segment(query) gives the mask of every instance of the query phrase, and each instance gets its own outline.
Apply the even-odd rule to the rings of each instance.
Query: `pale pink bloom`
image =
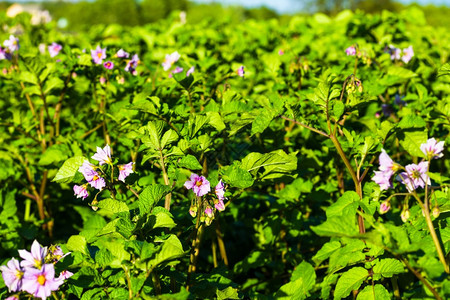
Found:
[[[29,267],[40,269],[44,263],[45,256],[47,255],[47,247],[41,247],[37,240],[34,240],[31,247],[31,252],[29,252],[25,250],[18,250],[19,254],[19,256],[23,259],[20,264],[23,268],[31,268]]]
[[[382,149],[379,157],[379,161],[380,167],[379,166],[380,171],[387,172],[392,172],[392,174],[399,170],[400,169],[400,165],[394,162],[387,153],[384,149]]]
[[[54,278],[55,272],[53,264],[45,264],[39,269],[29,268],[25,269],[23,280],[23,284],[22,289],[27,292],[31,294],[35,297],[40,298],[43,300],[50,296],[52,291],[56,291],[63,282],[62,280],[58,280]]]
[[[106,69],[111,70],[114,68],[114,63],[110,61],[108,61],[103,64],[103,65]]]
[[[218,198],[218,199],[223,200],[226,198],[224,197],[225,191],[225,186],[221,179],[216,186],[215,188],[215,192]]]
[[[353,46],[348,47],[345,51],[347,55],[348,56],[352,56],[356,55],[356,48]]]
[[[100,84],[103,85],[106,83],[106,78],[103,76],[102,75],[99,79]]]
[[[85,174],[85,178],[91,186],[99,190],[102,190],[106,185],[106,183],[104,179],[95,171],[91,171],[90,173]]]
[[[74,275],[73,273],[67,270],[63,270],[60,274],[60,275],[56,280],[60,281],[64,281],[64,280],[69,278]]]
[[[173,76],[173,74],[181,73],[183,70],[183,68],[178,66],[174,69],[174,70],[170,72],[169,77],[170,78],[174,77]]]
[[[237,71],[237,73],[240,77],[244,77],[245,72],[244,70],[244,66],[240,66]]]
[[[95,173],[95,169],[96,167],[87,160],[86,159],[80,167],[79,167],[78,171],[83,174],[86,180],[87,180],[87,175],[92,173],[93,170]]]
[[[404,63],[408,63],[412,58],[414,56],[414,52],[412,46],[408,46],[410,47],[403,49],[403,54],[401,58]]]
[[[0,266],[0,270],[2,271],[2,276],[6,286],[8,287],[9,292],[15,292],[20,290],[22,285],[23,269],[19,266],[19,261],[14,258],[12,258],[7,264],[7,266]]]
[[[122,58],[127,58],[129,57],[129,53],[126,52],[122,49],[120,49],[116,54],[117,57]]]
[[[194,74],[195,68],[193,65],[191,68],[190,67],[186,73],[186,77],[189,77],[193,72]]]
[[[444,143],[444,141],[437,142],[434,138],[430,138],[432,139],[428,139],[426,143],[421,144],[420,148],[421,150],[425,155],[428,160],[435,159],[437,159],[443,157]]]
[[[111,164],[112,163],[111,156],[111,152],[110,147],[111,146],[107,145],[102,149],[97,146],[97,152],[91,158],[95,160],[99,161],[99,165],[107,164]]]
[[[74,193],[77,197],[78,198],[82,198],[82,200],[86,199],[89,195],[87,189],[86,190],[86,185],[80,185],[82,186],[76,185],[75,184],[73,188],[74,192]]]
[[[282,56],[283,54],[284,56],[284,52],[281,48],[278,52],[278,55]]]
[[[62,49],[62,47],[61,45],[54,42],[52,44],[48,46],[48,50],[51,58],[52,57],[53,57],[59,54],[59,53]]]
[[[169,70],[172,66],[173,64],[179,60],[180,56],[180,54],[176,51],[171,54],[167,54],[163,63],[162,64],[163,67],[165,71]]]
[[[20,46],[19,41],[20,40],[13,35],[10,35],[9,39],[4,41],[3,45],[7,48],[8,48],[10,52],[14,52],[19,50]]]
[[[210,184],[209,182],[204,176],[200,176],[196,174],[192,173],[190,177],[190,181],[186,181],[184,185],[187,189],[192,189],[195,194],[200,197],[201,196],[206,195],[209,191],[210,193]]]
[[[17,297],[19,296],[13,295],[8,297],[4,300],[21,300]]]
[[[131,163],[120,165],[118,165],[119,173],[118,179],[122,181],[123,182],[125,182],[125,178],[131,174],[132,173],[133,173],[132,167],[134,163],[133,162],[129,162]]]
[[[91,56],[95,64],[102,64],[104,58],[105,60],[106,56],[106,48],[103,49],[98,45],[96,49],[95,50],[91,50]]]
[[[390,179],[391,175],[388,173],[381,171],[375,171],[375,176],[372,177],[372,181],[379,185],[381,190],[387,190],[390,188],[392,188],[392,184]]]
[[[424,161],[419,163],[418,165],[414,164],[410,164],[405,167],[406,171],[401,173],[397,176],[397,180],[405,184],[409,192],[411,192],[419,187],[425,188],[425,184],[430,185],[431,183],[429,176],[426,174],[428,170],[428,161]]]
[[[225,206],[223,200],[221,199],[216,199],[214,202],[214,204],[215,208],[219,211],[223,211],[225,210]]]

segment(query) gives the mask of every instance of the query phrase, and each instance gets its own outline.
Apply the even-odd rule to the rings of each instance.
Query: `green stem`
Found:
[[[164,157],[162,151],[162,149],[159,149],[160,159],[160,166],[163,173],[164,184],[168,186],[170,184],[167,172],[165,166]],[[165,197],[165,208],[168,210],[170,210],[171,200],[171,193],[168,193]]]

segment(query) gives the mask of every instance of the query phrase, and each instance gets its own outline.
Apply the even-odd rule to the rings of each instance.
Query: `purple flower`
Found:
[[[136,54],[134,55],[133,55],[132,59],[128,61],[126,66],[124,71],[132,73],[133,75],[137,75],[136,69],[139,62],[139,58],[137,54]]]
[[[102,190],[106,185],[106,184],[105,180],[101,177],[99,175],[96,171],[92,171],[92,172],[85,175],[85,177],[89,184],[93,187],[99,190]]]
[[[186,181],[184,185],[187,189],[192,189],[195,194],[200,197],[210,192],[210,184],[208,180],[203,176],[199,176],[196,174],[192,173],[190,177],[190,181]]]
[[[244,71],[244,66],[240,66],[237,71],[237,73],[240,77],[244,77],[245,72]]]
[[[18,250],[19,254],[19,256],[23,259],[20,264],[23,268],[35,268],[40,269],[44,263],[45,256],[47,255],[47,247],[41,247],[37,240],[34,240],[34,241],[31,247],[31,252],[29,252],[25,250]]]
[[[108,61],[103,64],[103,65],[106,69],[110,70],[114,68],[114,63],[110,61]]]
[[[225,186],[221,179],[216,186],[215,188],[215,192],[219,200],[223,200],[226,198],[224,197],[225,191]]]
[[[186,77],[189,77],[193,72],[194,74],[195,68],[193,65],[191,68],[190,67],[186,73]]]
[[[127,58],[129,57],[129,53],[126,52],[122,49],[120,49],[116,54],[117,57],[122,58]]]
[[[21,300],[17,297],[19,296],[13,295],[11,296],[6,298],[5,300]]]
[[[125,178],[131,174],[132,173],[133,173],[132,167],[134,163],[133,162],[129,162],[131,163],[120,165],[118,165],[119,173],[118,179],[122,181],[123,182],[125,182]]]
[[[391,106],[388,104],[382,104],[382,110],[383,114],[387,117],[389,117],[392,113],[393,112]]]
[[[380,214],[382,214],[387,213],[390,209],[391,207],[389,202],[387,201],[385,201],[381,203],[380,208]]]
[[[63,282],[54,278],[54,274],[55,272],[53,264],[44,264],[40,270],[39,269],[29,268],[25,270],[22,289],[26,291],[36,297],[40,298],[44,300],[51,295],[51,291],[56,291]]]
[[[0,266],[0,270],[2,271],[2,276],[6,286],[7,286],[9,291],[15,292],[20,290],[22,285],[23,269],[19,266],[19,261],[14,258],[12,258],[7,264],[7,266]]]
[[[281,48],[278,52],[278,55],[282,56],[283,54],[284,56],[284,52]]]
[[[414,52],[412,46],[408,46],[410,47],[403,49],[403,54],[401,58],[403,62],[407,64],[412,58],[414,56]]]
[[[389,156],[383,148],[382,151],[379,157],[379,161],[380,167],[378,168],[382,171],[386,172],[390,172],[394,173],[400,169],[400,165],[394,162]]]
[[[54,42],[52,44],[48,46],[48,50],[50,55],[50,57],[54,57],[59,54],[59,53],[62,49],[62,47],[61,45]]]
[[[102,149],[97,146],[97,153],[92,156],[91,158],[95,160],[99,161],[99,165],[102,165],[106,163],[108,164],[112,164],[111,157],[111,152],[110,147],[111,146],[107,145]]]
[[[397,48],[392,45],[389,45],[389,46],[385,48],[385,52],[389,53],[391,57],[391,60],[399,60],[401,56],[401,50]]]
[[[170,69],[174,63],[178,61],[180,57],[180,54],[176,51],[171,54],[167,54],[163,63],[162,64],[164,70],[166,71]]]
[[[82,200],[86,199],[89,195],[87,189],[86,190],[86,185],[80,185],[82,186],[76,185],[75,184],[73,188],[74,192],[74,193],[77,197],[78,198],[82,198]]]
[[[396,94],[395,97],[394,103],[399,106],[405,106],[408,104],[403,100],[401,99],[405,97],[398,95],[400,94]]]
[[[214,202],[214,204],[215,208],[219,211],[223,211],[225,210],[225,206],[223,200],[221,199],[216,199]]]
[[[4,60],[5,59],[10,60],[11,58],[11,53],[10,55],[9,51],[5,51],[8,50],[3,48],[1,46],[0,49],[0,60]]]
[[[19,39],[14,36],[15,35],[10,35],[9,39],[4,41],[3,45],[7,48],[8,48],[10,52],[14,52],[19,50],[20,46],[19,43]]]
[[[345,51],[347,55],[348,56],[352,56],[356,55],[356,48],[353,46],[348,47]]]
[[[105,60],[106,56],[106,48],[103,49],[98,45],[96,49],[95,50],[91,50],[91,56],[95,64],[102,64],[104,58]]]
[[[95,173],[95,169],[96,167],[88,161],[86,159],[80,167],[79,167],[78,171],[83,174],[86,180],[87,180],[87,178],[88,174],[92,173],[93,170]]]
[[[183,68],[178,66],[172,71],[171,72],[169,75],[169,78],[172,78],[173,76],[173,74],[181,73],[183,70]]]
[[[442,151],[444,150],[444,141],[438,142],[433,138],[429,139],[428,139],[426,143],[423,143],[420,147],[421,150],[425,155],[428,160],[441,158],[443,155]]]
[[[61,260],[63,258],[70,254],[72,252],[68,252],[64,254],[60,246],[58,245],[54,246],[51,246],[49,250],[50,254],[50,259],[55,262],[57,262]]]
[[[379,185],[381,190],[387,190],[390,188],[392,188],[392,184],[390,178],[392,174],[390,173],[385,172],[381,171],[375,171],[375,176],[372,177],[372,181]]]
[[[419,187],[425,188],[425,184],[430,185],[431,183],[429,176],[426,174],[428,170],[428,161],[424,161],[419,163],[418,165],[414,164],[410,164],[405,167],[406,171],[401,173],[397,176],[397,180],[405,184],[409,192],[411,192]]]

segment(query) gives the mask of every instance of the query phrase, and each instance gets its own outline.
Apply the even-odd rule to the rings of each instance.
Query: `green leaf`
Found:
[[[450,63],[446,63],[439,68],[437,77],[443,76],[446,75],[450,75]]]
[[[316,274],[314,268],[307,262],[303,261],[301,264],[296,267],[291,277],[291,281],[287,284],[283,285],[275,295],[276,299],[300,299],[298,300],[305,299],[309,296],[309,291],[314,287],[316,279]]]
[[[181,167],[186,168],[190,170],[198,170],[202,169],[202,167],[196,158],[192,155],[189,154],[183,157],[182,157],[178,164],[180,168]]]
[[[374,267],[373,268],[373,272],[374,274],[378,274],[384,277],[389,278],[396,274],[403,273],[404,271],[404,267],[402,263],[399,260],[391,258],[388,258],[384,259],[380,259],[380,261],[376,263]]]
[[[165,146],[177,141],[178,139],[178,135],[174,130],[170,129],[171,130],[166,131],[162,137],[161,140],[161,149],[164,149],[165,147]]]
[[[152,228],[172,228],[176,226],[176,224],[171,216],[168,212],[159,212],[150,216],[149,215],[150,222],[154,222]]]
[[[89,255],[89,252],[87,247],[87,243],[85,237],[78,235],[72,235],[69,239],[66,246],[67,246],[67,249],[71,251],[77,251],[82,253],[86,255]]]
[[[253,179],[251,174],[246,170],[241,167],[240,163],[235,161],[232,165],[227,168],[223,175],[223,178],[225,182],[231,186],[239,188],[247,188],[253,185],[254,180]]]
[[[38,79],[36,75],[28,71],[21,71],[20,74],[19,80],[21,80],[21,81],[37,85],[38,83]]]
[[[226,127],[225,122],[224,124],[223,119],[221,116],[218,112],[207,112],[207,115],[209,119],[209,124],[215,128],[219,132],[225,129]]]
[[[112,261],[114,260],[114,256],[111,253],[107,248],[101,248],[95,255],[95,260],[100,266],[105,267],[109,266]]]
[[[64,87],[64,81],[59,78],[55,77],[51,77],[51,78],[47,80],[45,85],[44,88],[44,94],[47,95],[51,90],[56,89],[60,89]]]
[[[68,148],[60,144],[56,144],[51,146],[42,154],[42,155],[38,163],[38,164],[42,166],[46,166],[55,163],[57,163],[65,159],[67,159],[67,154]]]
[[[428,139],[428,135],[426,130],[416,131],[410,131],[404,130],[406,131],[400,131],[397,135],[402,146],[411,156],[420,157],[424,157],[424,154],[420,149],[421,144],[426,143],[427,139]]]
[[[398,128],[404,129],[417,128],[425,128],[427,124],[426,123],[424,119],[419,116],[413,115],[407,115],[402,118],[402,119],[398,124]]]
[[[352,290],[358,290],[361,285],[365,279],[370,275],[367,270],[361,267],[355,267],[342,274],[337,283],[334,294],[334,299],[341,299],[348,296]]]
[[[71,183],[79,168],[82,165],[85,160],[88,160],[83,156],[76,156],[66,160],[55,176],[52,181],[54,182],[63,183]]]
[[[341,217],[332,217],[327,219],[325,222],[317,226],[311,226],[311,228],[317,235],[322,236],[353,236],[358,234],[358,228],[355,222],[355,218]]]
[[[222,290],[217,290],[216,294],[217,298],[217,300],[236,299],[240,299],[240,297],[238,295],[238,290],[230,286]]]
[[[345,105],[341,102],[340,101],[336,101],[333,106],[333,114],[338,121],[344,113],[345,109]]]
[[[150,212],[157,203],[159,201],[167,194],[170,192],[170,187],[165,185],[158,184],[154,185],[148,186],[140,193],[139,197],[138,204],[141,216],[145,214]]]
[[[103,210],[104,210],[110,214],[116,214],[122,212],[126,212],[130,211],[126,203],[116,200],[109,198],[108,199],[102,200],[99,202],[97,206]]]
[[[182,245],[180,241],[177,236],[171,234],[167,239],[163,241],[163,244],[160,252],[158,252],[155,256],[155,258],[149,261],[150,266],[153,268],[162,263],[181,257],[185,255],[185,253],[183,250]]]
[[[375,286],[369,285],[364,288],[364,289],[359,292],[357,297],[356,300],[376,300],[383,299],[383,300],[387,299],[391,299],[389,291],[382,285],[380,284],[373,285]]]
[[[336,251],[341,248],[341,243],[337,241],[331,241],[333,242],[328,242],[323,245],[321,249],[317,252],[315,256],[312,258],[314,262],[318,265],[323,261],[327,259]]]
[[[157,122],[150,121],[145,128],[148,134],[148,135],[143,138],[142,137],[142,142],[148,147],[152,148],[154,150],[158,150],[162,149],[161,147],[160,138],[164,125],[165,124],[161,121],[162,122]]]
[[[326,209],[327,218],[335,217],[339,217],[352,218],[356,213],[357,207],[358,209],[360,199],[357,193],[353,191],[346,191],[338,200]]]
[[[273,119],[274,116],[272,112],[266,109],[261,109],[254,119],[252,123],[251,135],[253,135],[257,133],[262,133],[270,124]]]
[[[392,66],[388,68],[387,74],[393,76],[398,77],[402,79],[409,79],[417,76],[417,74],[407,69],[400,67],[396,66]]]
[[[269,153],[264,154],[253,152],[246,156],[242,161],[241,168],[245,169],[255,176],[258,172],[260,173],[259,180],[265,180],[279,178],[287,175],[291,175],[297,168],[297,161],[296,152],[290,154],[286,154],[283,150],[277,150]],[[263,171],[259,170],[263,168]]]

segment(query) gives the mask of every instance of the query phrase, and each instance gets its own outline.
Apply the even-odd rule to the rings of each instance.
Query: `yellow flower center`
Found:
[[[37,280],[40,285],[44,285],[46,281],[46,279],[44,275],[39,275],[37,279]]]
[[[202,180],[200,180],[196,182],[197,187],[198,186],[201,186],[202,184]]]
[[[102,53],[100,52],[97,53],[98,58],[102,58]]]
[[[22,278],[24,273],[21,271],[20,270],[16,270],[16,277],[17,279],[21,279]]]
[[[95,181],[99,179],[99,176],[95,175],[94,174],[93,181]]]
[[[411,175],[413,179],[419,179],[420,177],[420,172],[418,170],[414,170]]]

